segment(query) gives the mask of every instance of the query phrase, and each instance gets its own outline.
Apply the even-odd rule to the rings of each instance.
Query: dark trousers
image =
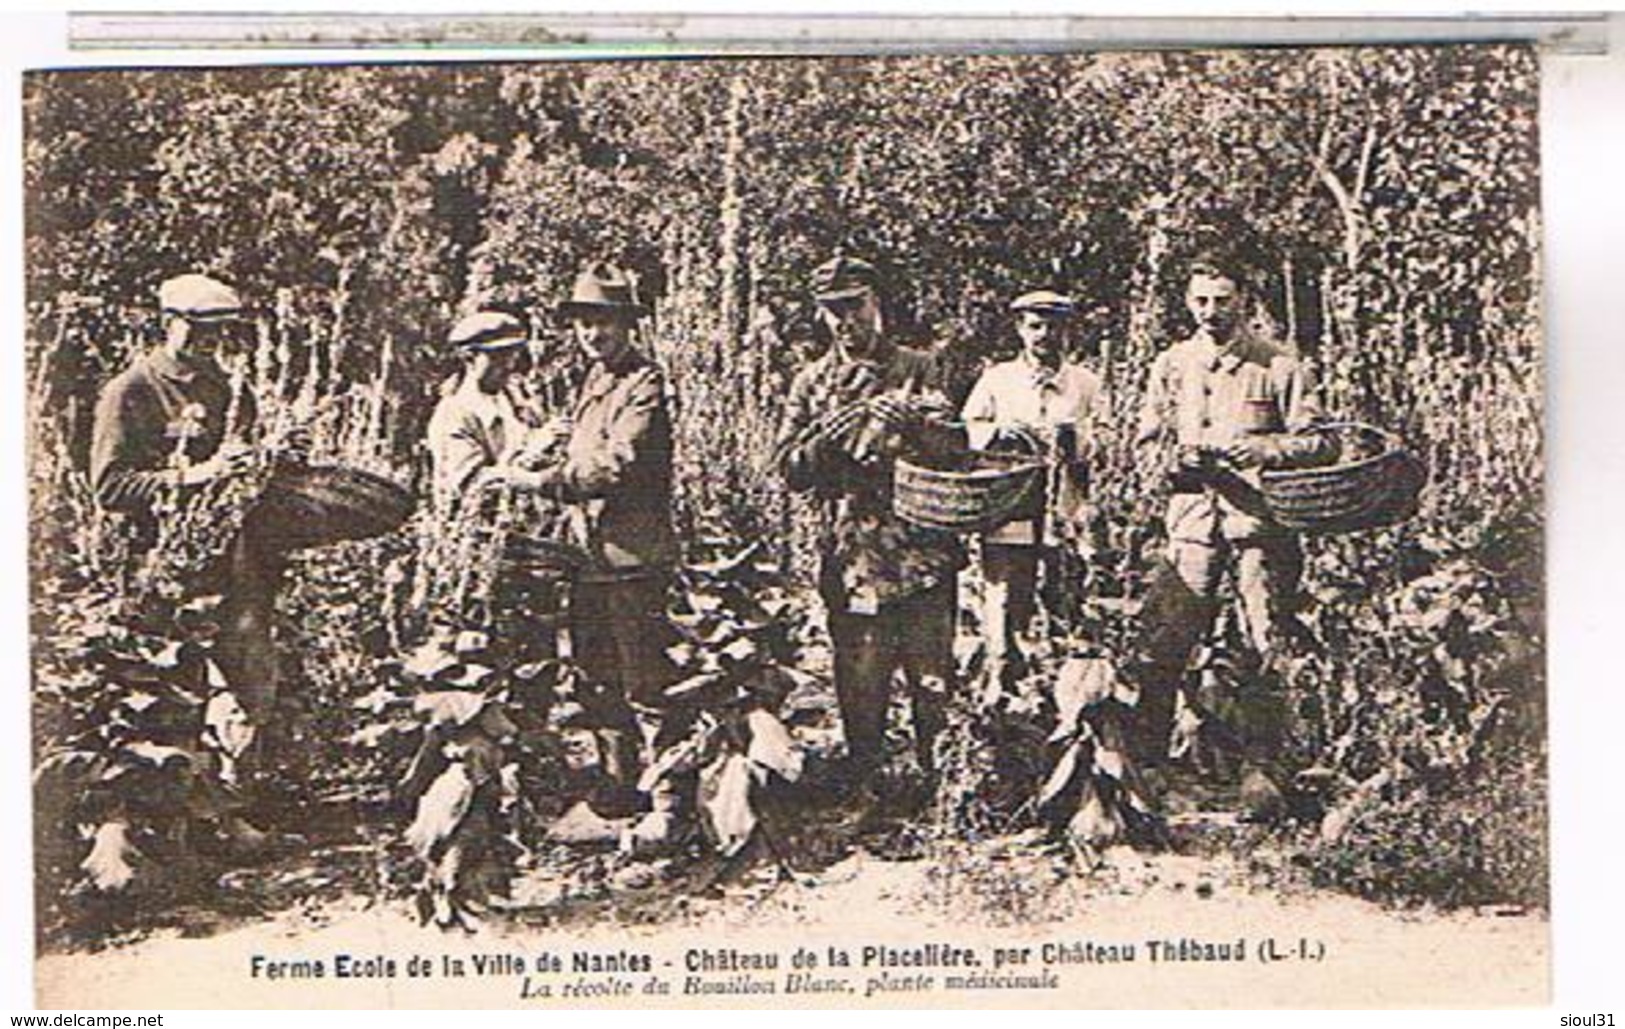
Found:
[[[618,784],[629,785],[637,780],[643,743],[635,708],[660,708],[661,693],[674,681],[675,673],[665,648],[673,641],[664,614],[669,578],[664,572],[651,572],[640,576],[604,581],[581,580],[573,584],[569,608],[569,628],[572,657],[589,680],[592,697],[583,699],[594,717],[607,771]]]
[[[1012,652],[1015,636],[1028,630],[1037,612],[1040,599],[1052,619],[1063,620],[1071,613],[1063,557],[1059,548],[1041,545],[1023,545],[999,543],[984,540],[981,547],[981,571],[988,599],[983,628],[990,647],[1003,647],[1002,653]],[[1002,639],[995,638],[993,631],[1002,624]]]
[[[1218,593],[1227,565],[1233,563],[1235,587],[1247,643],[1255,659],[1267,658],[1279,645],[1285,620],[1293,618],[1303,554],[1294,538],[1272,538],[1240,544],[1202,545],[1178,542],[1171,549],[1171,557],[1154,568],[1141,614],[1142,629],[1136,650],[1141,693],[1136,719],[1136,749],[1141,763],[1152,764],[1165,760],[1180,686],[1194,648],[1210,634],[1223,602]],[[1243,694],[1195,698],[1209,713],[1221,716],[1238,744],[1256,758],[1266,757],[1278,746],[1283,710],[1274,679],[1263,667],[1249,673]]]
[[[833,647],[835,686],[849,755],[859,769],[875,768],[883,761],[886,719],[894,676],[901,673],[907,685],[920,764],[929,772],[935,768],[932,744],[945,723],[946,697],[954,676],[953,646],[956,610],[954,585],[948,583],[883,605],[876,614],[857,614],[846,610],[845,596],[826,596]]]
[[[215,656],[223,674],[251,722],[260,730],[276,722],[276,708],[280,684],[280,669],[273,638],[276,598],[281,586],[287,559],[283,551],[278,547],[268,525],[250,515],[215,571],[216,587],[222,596]]]

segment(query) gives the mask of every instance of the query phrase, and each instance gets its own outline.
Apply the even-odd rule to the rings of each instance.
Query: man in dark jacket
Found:
[[[810,493],[824,502],[825,525],[820,547],[819,589],[827,610],[833,645],[835,687],[853,771],[864,777],[883,761],[885,725],[892,677],[900,670],[908,681],[919,762],[928,772],[935,769],[931,745],[944,720],[945,695],[952,680],[957,574],[964,558],[956,537],[902,522],[891,510],[891,476],[896,457],[951,447],[957,440],[948,423],[951,411],[932,356],[898,347],[885,335],[878,306],[876,269],[865,261],[839,256],[816,269],[813,286],[821,321],[832,337],[828,351],[801,370],[793,380],[777,452],[790,489]]]
[[[158,293],[164,318],[164,341],[139,357],[106,385],[96,408],[91,454],[91,481],[100,505],[130,518],[137,551],[148,551],[159,539],[162,513],[206,487],[250,472],[265,456],[253,443],[256,415],[254,398],[246,390],[235,394],[214,354],[242,330],[240,298],[231,286],[207,276],[188,273],[163,282]],[[223,594],[216,659],[251,720],[260,727],[270,723],[277,694],[277,664],[270,637],[274,603],[284,559],[266,533],[246,523],[215,562],[212,587]],[[309,438],[302,434],[290,438],[294,458],[301,459]]]
[[[225,374],[214,357],[217,347],[237,329],[241,305],[236,291],[225,283],[193,273],[166,280],[159,289],[165,332],[163,344],[139,356],[105,386],[96,410],[91,453],[91,478],[98,502],[107,509],[120,511],[132,519],[143,549],[150,547],[158,535],[158,502],[170,491],[189,491],[250,468],[254,453],[241,439],[254,420],[253,397],[245,395],[238,403],[236,425],[227,425],[233,398]]]
[[[569,417],[541,427],[541,433],[566,437],[558,458],[533,471],[508,465],[495,480],[546,494],[572,506],[579,540],[591,561],[571,582],[570,637],[574,659],[589,677],[620,692],[634,707],[660,708],[662,691],[674,681],[673,669],[664,649],[668,636],[663,610],[678,551],[671,521],[673,441],[663,373],[632,341],[632,331],[642,311],[630,276],[614,266],[594,264],[581,273],[560,312],[591,363]],[[616,778],[626,784],[636,779],[635,742],[629,738],[619,754],[609,755]]]
[[[246,474],[265,458],[262,450],[249,442],[255,431],[256,409],[251,393],[235,392],[214,354],[242,329],[240,297],[230,285],[199,273],[167,279],[158,290],[165,334],[161,345],[139,356],[105,386],[96,408],[90,462],[91,480],[99,505],[129,517],[136,552],[148,552],[159,542],[164,516],[207,487]],[[215,657],[250,725],[261,732],[276,725],[277,661],[271,638],[274,605],[285,559],[252,511],[212,564],[203,588],[222,592]],[[247,847],[260,843],[258,831],[235,818],[227,822],[227,831]],[[291,434],[285,455],[302,461],[309,436]]]

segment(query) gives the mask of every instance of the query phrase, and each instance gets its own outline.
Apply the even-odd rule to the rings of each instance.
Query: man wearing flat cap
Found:
[[[543,427],[564,439],[556,454],[535,470],[508,466],[495,479],[554,498],[573,508],[589,563],[575,575],[571,587],[569,631],[574,659],[590,678],[617,691],[638,709],[657,710],[674,675],[666,654],[665,601],[678,551],[671,520],[673,491],[673,438],[664,377],[660,369],[636,347],[632,332],[643,312],[632,277],[616,266],[595,262],[581,272],[558,312],[590,363],[568,418]],[[635,742],[630,737],[619,755],[611,754],[612,772],[624,785],[636,780]]]
[[[225,424],[233,399],[226,375],[215,358],[215,350],[239,330],[241,305],[237,292],[222,281],[200,274],[186,274],[166,280],[158,289],[165,338],[159,346],[137,358],[105,387],[97,406],[91,454],[91,479],[100,505],[130,515],[141,541],[149,546],[157,534],[156,502],[166,489],[191,489],[248,468],[253,453],[240,441],[254,419],[253,397],[244,395],[238,405],[239,424]]]
[[[983,372],[966,401],[962,414],[972,447],[1008,451],[1041,458],[1047,466],[1040,517],[1010,522],[986,533],[981,540],[981,567],[984,586],[983,631],[989,654],[990,684],[1008,685],[1020,669],[1019,637],[1028,630],[1035,613],[1041,571],[1045,608],[1052,618],[1064,618],[1069,606],[1066,560],[1077,555],[1084,539],[1087,459],[1096,430],[1109,414],[1101,376],[1066,353],[1065,327],[1075,308],[1071,298],[1050,290],[1024,293],[1010,305],[1022,351],[1011,360],[992,365]]]
[[[436,509],[448,518],[455,518],[466,499],[479,496],[480,481],[517,456],[526,444],[531,431],[523,400],[515,394],[517,381],[529,368],[529,327],[516,315],[498,310],[481,310],[456,322],[447,339],[465,363],[455,384],[438,402],[428,425],[428,446],[433,467],[432,483]]]
[[[934,773],[933,743],[944,721],[946,694],[952,681],[956,575],[964,556],[955,536],[908,524],[892,511],[891,478],[896,457],[947,451],[959,443],[933,357],[903,348],[888,339],[880,317],[877,269],[865,261],[840,255],[815,269],[812,286],[820,323],[829,336],[829,350],[799,371],[792,382],[776,454],[790,489],[810,494],[822,502],[826,521],[820,544],[819,592],[827,610],[833,645],[835,687],[851,766],[860,784],[874,791],[873,775],[885,761],[884,740],[892,678],[900,671],[908,684],[917,754],[926,774]]]
[[[234,391],[215,354],[240,339],[242,303],[235,288],[213,277],[193,273],[167,279],[157,291],[163,318],[163,342],[137,357],[105,386],[96,408],[90,459],[91,480],[99,505],[129,518],[135,550],[145,552],[157,543],[164,510],[209,486],[246,473],[270,456],[267,446],[249,443],[255,432],[256,410],[253,395]],[[253,727],[273,725],[278,672],[271,634],[275,602],[284,560],[251,512],[212,570],[223,598],[216,616],[221,626],[213,654]],[[309,445],[308,434],[290,433],[275,459],[302,462]],[[237,836],[247,841],[257,833],[238,821]]]

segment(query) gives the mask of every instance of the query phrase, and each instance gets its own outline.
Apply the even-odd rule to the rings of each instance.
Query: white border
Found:
[[[1376,1016],[1461,1024],[1557,1026],[1559,1014],[1610,1011],[1625,1019],[1625,981],[1616,927],[1625,926],[1625,870],[1616,843],[1625,824],[1625,750],[1620,739],[1625,720],[1625,639],[1619,599],[1625,591],[1625,338],[1625,280],[1618,254],[1625,240],[1625,65],[1625,30],[1616,16],[1608,57],[1554,56],[1545,59],[1542,120],[1547,282],[1550,626],[1553,774],[1555,1007],[1544,1011]],[[0,421],[0,558],[0,629],[8,646],[0,649],[0,681],[9,687],[0,734],[0,806],[9,827],[0,858],[0,1008],[19,1013],[31,1008],[32,939],[27,917],[32,905],[27,818],[28,779],[25,545],[21,361],[20,70],[25,67],[160,62],[178,64],[309,61],[309,52],[143,53],[128,59],[65,49],[65,18],[59,12],[9,16],[0,32],[0,72],[6,87],[0,106],[0,174],[8,207],[0,259],[6,286],[0,293],[13,346],[3,371],[4,413]],[[1091,13],[1285,13],[1258,5],[1240,11],[1142,1],[1093,6]],[[1304,1018],[1287,1013],[1207,1013],[1204,1024],[1247,1026]],[[918,8],[892,0],[825,5],[820,10],[914,13]],[[977,3],[938,3],[935,9],[952,14],[1010,14],[1009,8]],[[429,1024],[421,1013],[350,1016],[377,1024]],[[689,3],[688,11],[751,13],[761,6],[742,3]],[[1112,1015],[1113,1022],[1168,1024],[1196,1015]],[[1024,3],[1023,14],[1072,13],[1074,6],[1053,1]],[[248,1012],[230,1016],[248,1026],[271,1026],[287,1015]],[[381,59],[378,52],[323,51],[317,60]],[[723,1014],[641,1015],[713,1025]],[[481,1014],[497,1021],[561,1017],[551,1012]],[[1368,1020],[1371,1015],[1317,1012],[1316,1021]],[[594,9],[634,12],[654,5],[599,2]],[[204,1026],[206,1015],[172,1015],[165,1024]],[[1479,4],[1478,10],[1528,11],[1538,4]],[[320,1013],[295,1017],[335,1026],[341,1016]],[[966,1022],[973,1014],[927,1014],[933,1021]],[[548,9],[583,12],[589,5],[554,1]],[[97,8],[139,10],[153,5],[109,2]],[[1369,4],[1371,11],[1406,11],[1408,4]],[[395,51],[387,59],[422,59],[431,53]],[[479,5],[487,11],[520,9],[501,2]],[[729,1019],[760,1020],[761,1014],[735,1013]],[[897,1017],[853,1013],[846,1018]]]

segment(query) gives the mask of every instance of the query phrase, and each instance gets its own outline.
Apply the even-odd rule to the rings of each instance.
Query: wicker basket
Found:
[[[1405,449],[1398,438],[1384,430],[1360,423],[1344,422],[1318,426],[1317,431],[1346,433],[1379,450],[1373,455],[1322,467],[1266,471],[1261,474],[1261,495],[1274,520],[1295,531],[1312,534],[1337,534],[1384,527],[1403,521],[1415,514],[1428,473],[1422,463]]]
[[[369,538],[396,530],[409,518],[415,504],[411,493],[387,479],[355,469],[333,466],[303,466],[280,469],[274,474],[262,498],[250,517],[259,523],[261,532],[278,550],[291,551],[329,545],[341,541]]]
[[[893,510],[900,518],[922,527],[953,532],[982,532],[1017,519],[1035,518],[1041,513],[1043,465],[1030,457],[992,452],[971,451],[958,456],[949,467],[929,466],[902,459],[896,460],[893,484]]]

